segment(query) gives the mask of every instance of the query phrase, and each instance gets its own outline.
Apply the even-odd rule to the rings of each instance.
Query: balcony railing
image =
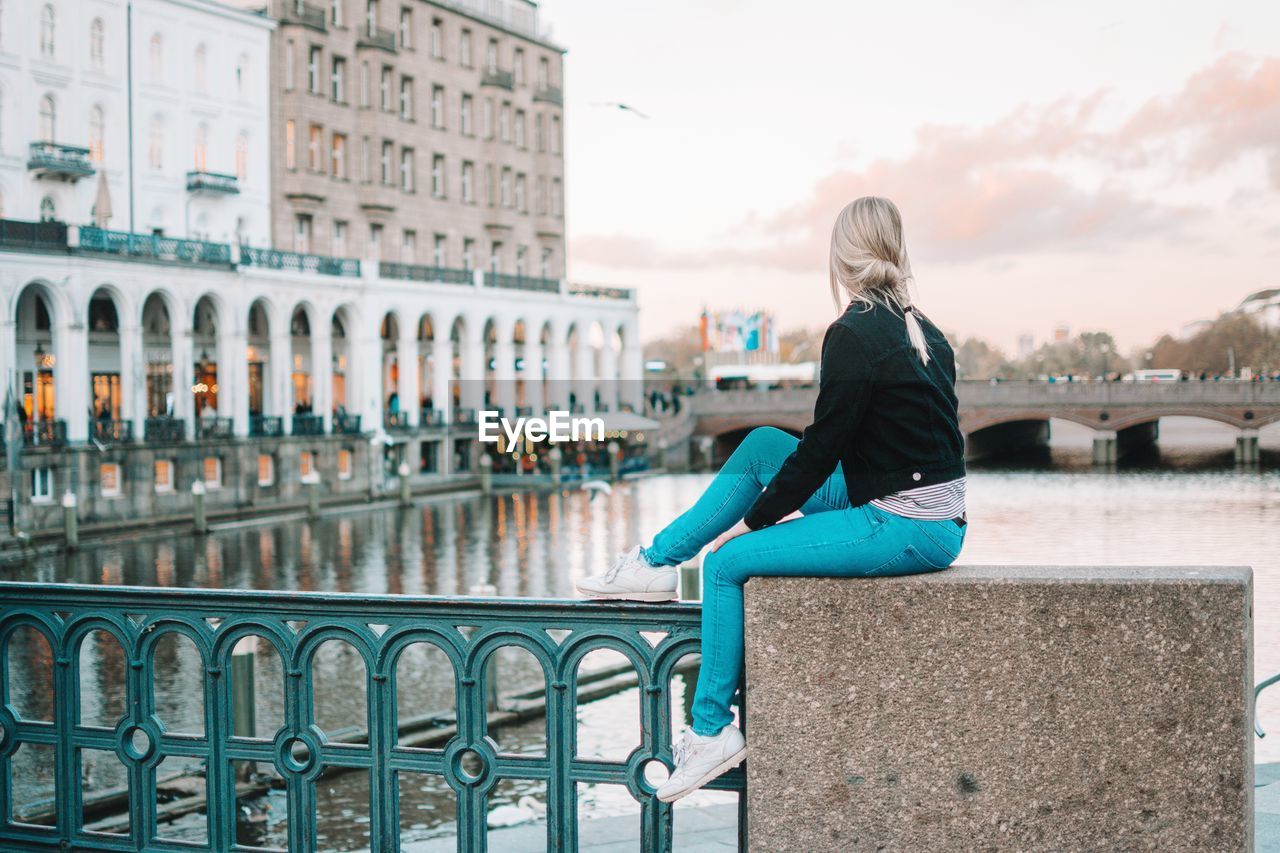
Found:
[[[231,264],[231,250],[228,244],[176,238],[159,235],[111,231],[89,226],[82,226],[79,230],[79,251],[155,260],[171,263],[225,266]]]
[[[444,413],[433,408],[423,408],[420,413],[419,424],[424,427],[437,427],[445,425]]]
[[[308,3],[287,0],[279,4],[279,20],[283,23],[294,23],[304,25],[322,32],[326,31],[326,13],[324,9]]]
[[[241,246],[241,265],[270,269],[306,272],[337,276],[360,277],[360,261],[353,259],[338,258],[247,246]]]
[[[361,415],[344,413],[339,412],[333,415],[332,434],[357,435],[361,433]]]
[[[186,425],[184,420],[168,416],[148,417],[144,423],[144,439],[149,444],[170,444],[185,441],[186,437]]]
[[[238,177],[232,175],[202,171],[188,171],[187,176],[187,188],[189,192],[199,192],[211,194],[239,194]]]
[[[384,416],[384,423],[387,430],[396,431],[406,431],[412,429],[407,412],[386,412]]]
[[[414,281],[469,285],[474,284],[474,272],[470,270],[390,262],[382,261],[379,266],[380,277],[385,278]]]
[[[279,416],[251,415],[249,423],[249,435],[255,437],[279,437],[283,435],[283,419]]]
[[[554,293],[559,293],[560,283],[557,279],[495,273],[485,273],[484,282],[486,287]]]
[[[30,251],[49,251],[64,252],[68,251],[68,229],[65,223],[53,221],[35,222],[0,219],[0,248]]]
[[[594,298],[629,301],[634,298],[633,290],[625,288],[589,285],[571,284],[568,289],[569,294]]]
[[[195,421],[195,437],[200,440],[228,440],[234,438],[234,427],[232,418],[209,416],[202,416]]]
[[[41,446],[60,447],[66,445],[66,421],[55,419],[24,423],[22,428],[25,445],[31,447]]]
[[[459,407],[454,409],[452,419],[452,423],[456,425],[464,425],[475,424],[477,421],[477,411],[473,408],[463,408]]]
[[[324,434],[323,416],[314,414],[294,414],[292,418],[292,435],[315,436]]]
[[[563,105],[563,93],[561,88],[550,86],[541,86],[535,92],[533,98],[534,102],[543,102],[558,105]]]
[[[89,423],[89,433],[92,439],[103,445],[132,443],[133,439],[133,421],[122,420],[92,419]]]
[[[396,35],[394,31],[373,27],[361,27],[356,43],[357,48],[365,47],[383,50],[392,53],[396,53]]]
[[[481,85],[502,88],[510,91],[514,89],[514,72],[495,69],[488,69],[483,72],[481,76]]]
[[[399,789],[421,773],[441,779],[440,790],[455,792],[459,851],[485,851],[489,805],[511,779],[545,784],[546,850],[578,850],[578,785],[603,784],[628,792],[640,809],[640,851],[670,851],[677,811],[659,802],[644,770],[648,762],[672,763],[673,701],[683,687],[672,679],[680,661],[700,650],[700,610],[696,604],[643,604],[328,593],[149,588],[0,582],[0,672],[22,674],[7,686],[6,699],[18,684],[49,685],[49,717],[35,722],[0,708],[5,744],[0,753],[0,784],[7,797],[25,754],[37,748],[58,757],[58,768],[77,768],[86,750],[115,765],[127,781],[128,823],[119,830],[126,839],[149,839],[163,814],[155,786],[157,765],[201,764],[187,780],[206,801],[207,850],[231,850],[237,843],[236,762],[257,763],[281,780],[287,805],[287,849],[302,851],[317,847],[317,810],[326,771],[351,767],[369,782],[368,831],[375,850],[392,849],[401,823]],[[604,648],[623,653],[633,665],[640,688],[632,701],[641,722],[635,749],[622,761],[577,755],[575,738],[583,657]],[[533,755],[507,752],[492,738],[488,709],[497,651],[517,645],[536,660],[545,706],[546,750]],[[406,649],[421,642],[442,651],[439,683],[456,685],[456,726],[441,751],[401,747],[397,676]],[[61,773],[49,786],[52,826],[32,826],[5,810],[0,819],[6,849],[99,851],[133,849],[117,837],[87,832],[81,826],[88,795],[77,778],[68,783]],[[318,691],[312,659],[320,646],[336,637],[348,643],[359,661],[351,675],[367,699],[367,736],[354,743],[332,740],[314,718],[314,708],[333,698]],[[233,696],[245,670],[235,650],[247,636],[286,664],[286,677],[276,682],[285,721],[271,739],[237,736]],[[200,662],[187,689],[206,711],[198,734],[168,733],[153,712],[154,697],[168,688],[157,651],[174,642],[189,646]],[[124,653],[121,664],[86,678],[81,647],[89,631],[106,632]],[[123,695],[121,718],[113,728],[81,724],[80,710],[109,690]],[[745,826],[745,774],[738,767],[708,787],[738,793],[740,837]],[[48,648],[21,651],[25,640]]]
[[[38,178],[48,178],[73,182],[85,177],[93,175],[95,171],[90,159],[90,152],[88,148],[65,145],[52,142],[32,142],[29,146],[27,169]]]

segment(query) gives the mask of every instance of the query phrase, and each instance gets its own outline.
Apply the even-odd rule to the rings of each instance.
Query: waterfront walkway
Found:
[[[737,849],[737,807],[732,804],[688,809],[676,808],[674,848],[682,853],[723,853]],[[1280,853],[1280,762],[1257,765],[1255,781],[1255,853]],[[594,820],[583,820],[579,825],[580,851],[594,853],[632,853],[639,848],[639,821],[635,814]],[[520,826],[491,830],[488,837],[490,849],[511,853],[544,853],[546,846],[546,827],[541,821]],[[457,841],[451,836],[402,846],[404,853],[454,853]]]

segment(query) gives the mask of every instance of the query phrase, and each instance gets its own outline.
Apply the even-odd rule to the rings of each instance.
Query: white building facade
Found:
[[[269,72],[272,20],[206,0],[3,0],[0,4],[0,215],[7,219],[57,221],[121,231],[267,245],[270,231]]]

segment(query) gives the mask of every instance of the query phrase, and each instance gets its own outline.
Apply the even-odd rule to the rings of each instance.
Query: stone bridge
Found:
[[[1225,424],[1239,430],[1236,443],[1236,459],[1244,463],[1258,461],[1258,429],[1280,420],[1280,383],[1232,381],[1159,383],[1155,382],[1086,382],[1076,383],[964,381],[957,384],[961,428],[966,437],[968,456],[975,458],[1046,442],[1052,417],[1073,422],[1094,430],[1094,462],[1110,464],[1134,447],[1157,440],[1159,418],[1175,416],[1200,418]],[[721,451],[735,444],[741,433],[758,426],[773,426],[797,433],[809,423],[817,393],[815,388],[778,390],[708,391],[695,395],[691,400],[692,433],[719,442]]]

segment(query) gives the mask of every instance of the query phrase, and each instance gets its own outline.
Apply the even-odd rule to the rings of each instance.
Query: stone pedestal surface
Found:
[[[1251,572],[1246,568],[956,566],[943,572],[911,577],[855,580],[753,579],[746,586],[749,825],[752,850],[780,851],[1252,851]]]

